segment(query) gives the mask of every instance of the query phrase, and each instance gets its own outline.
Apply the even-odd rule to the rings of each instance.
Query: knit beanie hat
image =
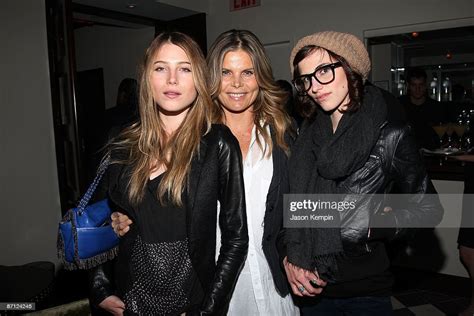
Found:
[[[355,36],[351,34],[332,31],[323,31],[301,38],[297,43],[293,49],[290,56],[290,67],[292,75],[294,71],[293,62],[294,59],[299,50],[306,46],[311,45],[317,46],[332,52],[344,58],[352,69],[357,73],[361,75],[364,81],[367,80],[371,68],[371,64],[368,53],[363,43]]]

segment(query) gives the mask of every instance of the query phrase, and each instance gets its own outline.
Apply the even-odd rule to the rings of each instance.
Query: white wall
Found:
[[[261,40],[264,44],[278,42],[290,41],[287,51],[277,60],[287,60],[291,49],[296,40],[307,34],[324,30],[332,30],[350,32],[362,38],[365,31],[374,29],[470,17],[474,17],[474,6],[472,0],[457,0],[453,1],[437,0],[421,0],[417,1],[405,0],[398,1],[388,0],[367,0],[361,1],[339,0],[291,0],[269,0],[261,1],[261,6],[237,11],[229,12],[229,0],[209,0],[209,10],[207,18],[208,42],[212,43],[219,33],[232,28],[244,28],[253,31]],[[287,61],[272,66],[280,71],[285,70],[287,80],[290,75]],[[189,7],[192,7],[193,0],[181,0],[180,4],[184,7],[189,3]]]
[[[137,79],[138,69],[137,67],[146,49],[154,37],[154,27],[147,27],[140,29],[130,29],[102,26],[94,26],[92,27],[85,27],[77,29],[74,34],[75,38],[76,64],[77,71],[99,68],[103,68],[104,78],[104,82],[106,109],[116,105],[116,100],[118,87],[122,79],[128,77]]]
[[[42,260],[56,262],[56,246],[57,226],[61,217],[54,142],[46,28],[46,17],[44,1],[32,0],[7,0],[2,2],[0,17],[2,24],[0,31],[0,42],[2,46],[0,50],[0,104],[2,111],[0,118],[1,157],[0,182],[0,265],[13,265]]]
[[[230,0],[159,0],[161,2],[192,10],[207,13],[207,31],[208,47],[220,33],[232,28],[249,29],[257,35],[265,46],[270,46],[269,53],[275,73],[275,78],[281,78],[290,79],[288,60],[291,49],[297,40],[303,36],[322,30],[333,30],[353,33],[362,39],[365,32],[378,36],[392,34],[387,28],[394,28],[395,33],[429,30],[436,28],[440,25],[452,27],[458,26],[456,20],[464,19],[462,27],[469,23],[474,23],[474,0],[456,0],[452,1],[438,0],[402,0],[398,1],[388,0],[365,0],[361,1],[341,0],[269,0],[261,1],[261,6],[231,12],[229,8]],[[274,47],[272,43],[284,43]]]

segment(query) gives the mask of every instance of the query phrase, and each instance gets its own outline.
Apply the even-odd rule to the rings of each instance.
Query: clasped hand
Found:
[[[312,297],[322,292],[327,283],[321,279],[317,273],[306,270],[288,262],[287,257],[285,257],[283,261],[287,278],[291,287],[293,293],[297,296],[303,297],[308,296]]]

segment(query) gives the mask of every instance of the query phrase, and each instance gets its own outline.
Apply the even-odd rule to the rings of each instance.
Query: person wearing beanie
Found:
[[[307,118],[292,149],[289,165],[290,194],[314,194],[315,201],[324,194],[338,194],[345,202],[354,197],[356,207],[343,210],[318,210],[318,215],[331,215],[334,220],[323,228],[314,227],[288,228],[282,229],[279,245],[280,256],[293,294],[300,297],[302,315],[388,315],[392,313],[390,294],[393,281],[389,269],[389,262],[384,244],[387,240],[400,237],[406,231],[404,227],[434,227],[442,220],[443,209],[431,181],[428,177],[413,137],[408,126],[387,120],[387,107],[379,88],[366,84],[371,67],[368,53],[362,42],[352,34],[328,31],[313,34],[300,39],[291,52],[290,63],[294,86],[299,95],[302,115]],[[402,208],[395,207],[378,195],[388,192],[394,184],[405,194]]]

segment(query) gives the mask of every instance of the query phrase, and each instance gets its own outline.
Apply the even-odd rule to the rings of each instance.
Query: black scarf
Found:
[[[372,149],[380,135],[380,127],[386,119],[386,106],[380,91],[374,87],[365,87],[363,103],[357,112],[343,114],[335,133],[333,131],[330,116],[319,108],[315,121],[304,131],[295,144],[290,161],[290,193],[298,193],[341,194],[346,192],[338,192],[337,183],[345,179],[363,166],[369,158]],[[316,270],[322,279],[332,283],[337,280],[337,259],[345,254],[341,239],[340,228],[299,228],[297,229],[287,229],[286,236],[288,261],[310,271]]]

